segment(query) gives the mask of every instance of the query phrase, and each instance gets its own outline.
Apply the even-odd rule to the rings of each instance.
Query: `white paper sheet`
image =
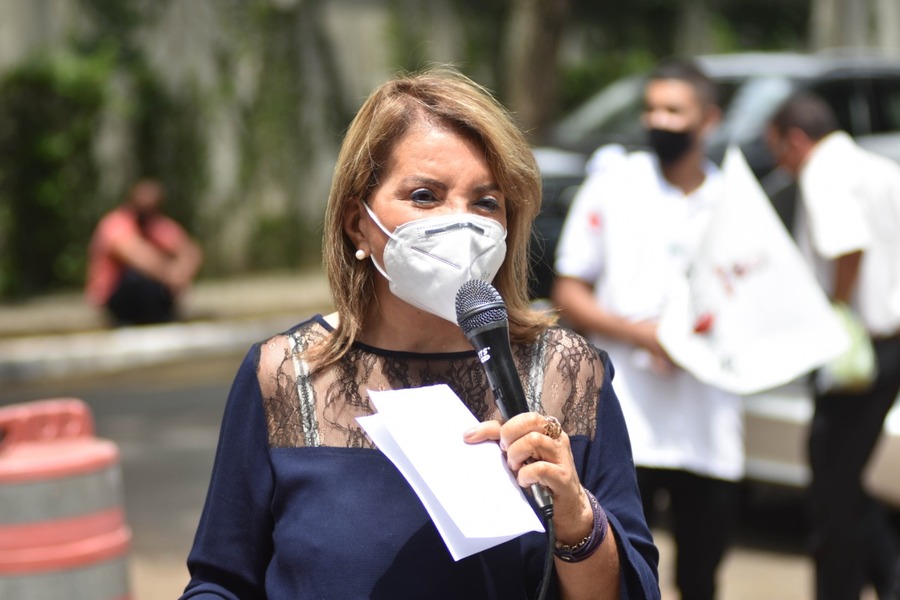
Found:
[[[543,525],[531,507],[507,466],[498,445],[492,442],[471,445],[463,441],[463,433],[478,421],[447,385],[388,391],[368,391],[378,413],[356,419],[384,454],[391,460],[416,492],[443,538],[455,561],[532,531],[544,532]]]

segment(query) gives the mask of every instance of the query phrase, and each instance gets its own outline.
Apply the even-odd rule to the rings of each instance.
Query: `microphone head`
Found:
[[[490,325],[497,324],[507,325],[508,319],[508,313],[503,299],[494,287],[488,282],[478,279],[474,279],[462,284],[457,293],[455,303],[458,324],[467,336],[477,329]]]

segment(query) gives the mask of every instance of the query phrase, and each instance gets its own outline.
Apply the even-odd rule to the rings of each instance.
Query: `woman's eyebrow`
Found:
[[[441,181],[432,178],[414,175],[403,179],[403,183],[406,185],[417,185],[436,188],[443,190],[447,190],[447,185]]]
[[[423,176],[413,175],[403,179],[403,184],[407,186],[420,186],[440,189],[446,191],[448,188],[447,184],[439,180]],[[502,191],[498,183],[494,182],[488,182],[474,187],[473,190],[476,194],[481,194],[489,192],[494,192],[498,193]]]
[[[498,183],[494,182],[490,182],[488,183],[482,184],[475,187],[473,191],[479,194],[490,192],[503,192]]]

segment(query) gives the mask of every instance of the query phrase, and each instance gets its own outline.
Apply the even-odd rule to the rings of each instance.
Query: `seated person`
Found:
[[[190,285],[202,263],[202,251],[181,226],[163,214],[164,190],[161,184],[154,180],[143,180],[136,184],[125,202],[102,218],[94,231],[89,248],[86,294],[88,301],[99,308],[105,308],[116,325],[145,324],[165,322],[175,319],[177,299]]]

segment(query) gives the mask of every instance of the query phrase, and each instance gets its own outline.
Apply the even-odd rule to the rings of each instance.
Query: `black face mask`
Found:
[[[647,130],[648,143],[659,159],[662,164],[671,164],[683,157],[693,144],[694,140],[694,134],[690,131],[673,131],[654,128]]]

